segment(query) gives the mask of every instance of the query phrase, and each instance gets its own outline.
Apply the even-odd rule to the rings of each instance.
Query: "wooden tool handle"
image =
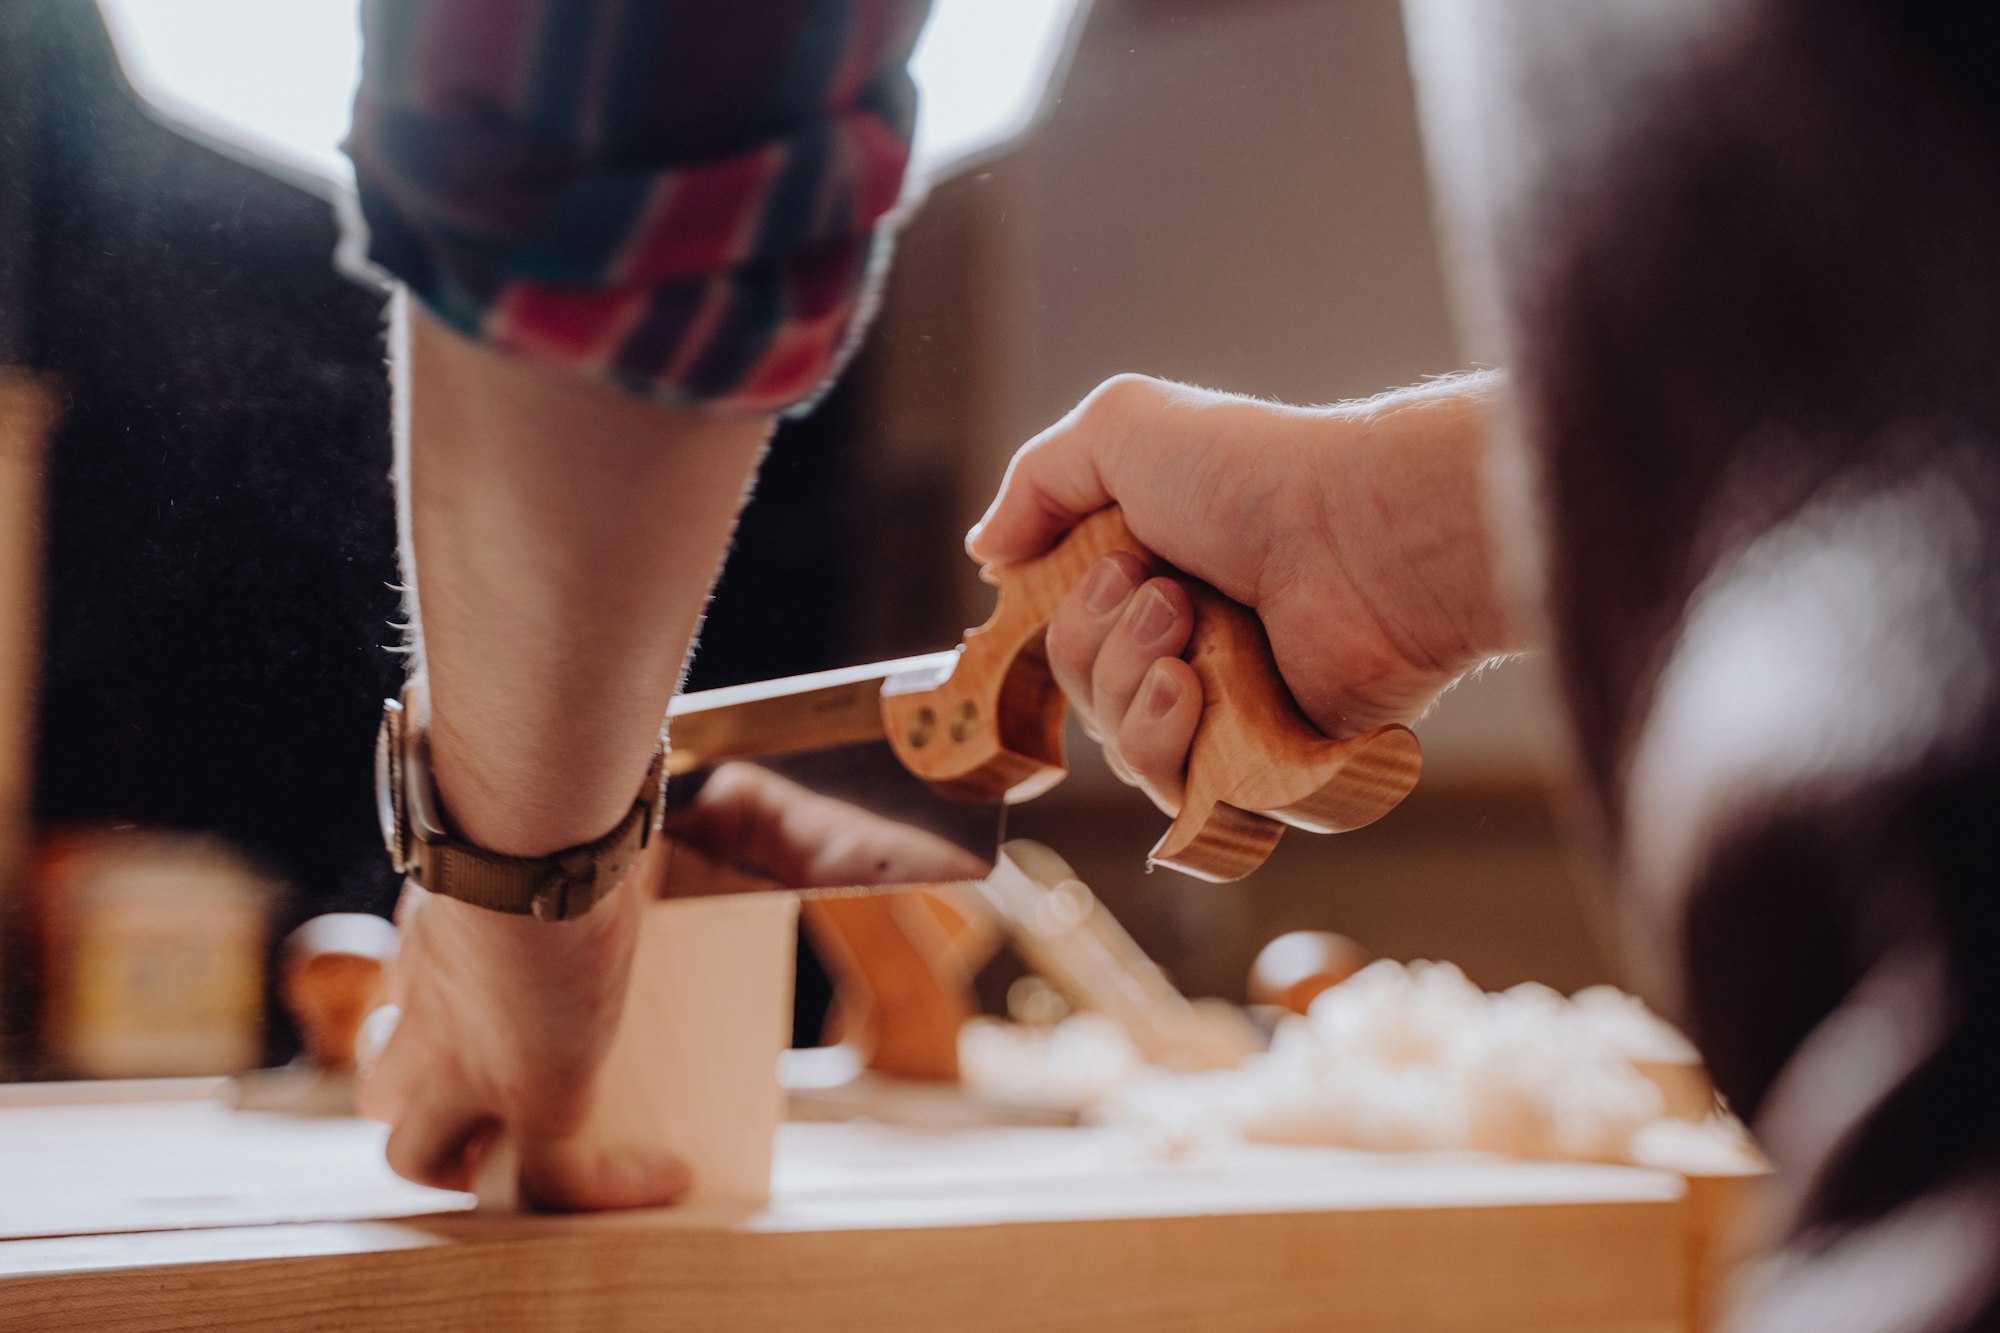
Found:
[[[1268,640],[1253,612],[1173,569],[1137,542],[1114,506],[1082,520],[1058,546],[1040,557],[983,571],[999,590],[997,607],[987,623],[967,633],[959,662],[945,682],[920,691],[882,694],[889,741],[910,771],[962,798],[1019,802],[1049,789],[1066,774],[1061,737],[1064,702],[1046,659],[1045,630],[1061,598],[1106,554],[1123,550],[1142,561],[1150,574],[1175,576],[1189,587],[1196,621],[1188,658],[1202,684],[1205,702],[1191,751],[1187,789],[1181,813],[1151,854],[1151,860],[1213,882],[1239,879],[1264,862],[1287,824],[1317,832],[1342,832],[1366,825],[1396,806],[1413,786],[1422,767],[1418,742],[1407,727],[1392,724],[1337,742],[1318,732],[1298,708],[1278,673]]]
[[[989,910],[964,885],[942,885],[937,888],[890,894],[855,894],[805,899],[801,916],[834,986],[833,1018],[839,1024],[838,1041],[854,1050],[868,1071],[897,1078],[953,1082],[958,1081],[958,1038],[964,1023],[980,1012],[973,978],[1002,942]]]
[[[334,913],[312,918],[292,932],[281,948],[281,990],[284,1002],[297,1027],[307,1061],[319,1069],[348,1070],[355,1068],[360,1031],[369,1014],[383,1001],[388,966],[396,951],[399,932],[389,921],[369,914]]]

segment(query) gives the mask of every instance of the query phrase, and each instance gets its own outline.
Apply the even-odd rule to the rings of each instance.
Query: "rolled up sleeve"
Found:
[[[666,0],[365,0],[364,68],[347,145],[360,195],[347,246],[356,262],[407,287],[432,313],[459,332],[507,351],[559,363],[668,405],[763,413],[801,407],[829,382],[858,338],[883,265],[909,153],[916,97],[905,67],[929,0],[761,0],[756,4]]]

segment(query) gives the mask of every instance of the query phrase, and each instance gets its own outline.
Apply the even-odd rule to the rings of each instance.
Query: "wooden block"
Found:
[[[665,1142],[695,1173],[690,1200],[760,1202],[769,1195],[773,1141],[786,1101],[778,1077],[778,1057],[789,1046],[798,907],[797,897],[780,893],[662,901],[646,906],[626,1012],[607,1059],[607,1093],[592,1131],[608,1144],[656,1145]]]
[[[23,912],[22,879],[26,862],[32,781],[33,729],[40,633],[43,450],[56,418],[55,397],[46,381],[0,366],[0,1071],[8,1063],[9,999],[21,1000],[10,976],[10,951],[18,954]]]
[[[972,977],[997,945],[998,933],[977,903],[948,885],[935,892],[913,889],[897,893],[830,897],[804,903],[803,920],[834,983],[837,1041],[854,1049],[863,1068],[886,1077],[952,1083],[958,1080],[958,1035],[964,1023],[979,1012]]]
[[[1716,1093],[1703,1065],[1698,1057],[1685,1060],[1634,1060],[1634,1068],[1660,1091],[1665,1115],[1675,1119],[1698,1122],[1715,1113],[1719,1105]]]
[[[1767,1173],[1748,1172],[1688,1177],[1685,1213],[1689,1275],[1689,1326],[1692,1333],[1708,1333],[1722,1326],[1729,1289],[1736,1268],[1747,1255],[1749,1236],[1760,1194],[1770,1186]]]
[[[1656,1134],[1643,1139],[1635,1158],[1643,1165],[1670,1170],[1684,1177],[1686,1192],[1683,1214],[1689,1299],[1687,1326],[1696,1333],[1722,1328],[1735,1271],[1768,1236],[1773,1221],[1772,1174],[1769,1165],[1746,1136],[1738,1142],[1690,1127],[1687,1132]]]
[[[769,1196],[772,1142],[787,1101],[779,1076],[779,1058],[789,1046],[799,907],[797,897],[674,840],[656,839],[635,870],[656,895],[676,884],[693,897],[654,897],[643,909],[625,1009],[602,1068],[603,1090],[585,1134],[611,1152],[630,1146],[649,1156],[668,1151],[688,1164],[694,1179],[685,1202],[759,1203]],[[517,1150],[504,1138],[484,1151],[473,1185],[483,1212],[513,1212],[520,1198]]]

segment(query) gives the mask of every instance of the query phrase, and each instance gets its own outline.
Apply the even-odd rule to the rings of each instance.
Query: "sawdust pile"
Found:
[[[1672,1138],[1680,1151],[1708,1136],[1719,1154],[1747,1144],[1738,1126],[1712,1111],[1695,1052],[1683,1037],[1635,998],[1609,987],[1593,987],[1570,998],[1532,983],[1498,993],[1484,993],[1451,964],[1379,961],[1317,997],[1306,1016],[1288,1015],[1276,1025],[1270,1048],[1230,1070],[1180,1075],[1146,1065],[1115,1023],[1087,1013],[1042,1030],[987,1022],[969,1026],[961,1041],[961,1065],[968,1083],[985,1095],[1083,1105],[1098,1119],[1138,1128],[1172,1151],[1222,1137],[1395,1151],[1471,1149],[1527,1158],[1619,1162],[1647,1160],[1661,1141]],[[1681,1092],[1688,1078],[1700,1092],[1692,1099]]]

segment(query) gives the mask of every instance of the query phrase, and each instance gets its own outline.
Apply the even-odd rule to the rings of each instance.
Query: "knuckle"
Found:
[[[1166,388],[1165,383],[1150,376],[1128,372],[1112,376],[1099,384],[1082,402],[1081,411],[1088,416],[1118,416],[1144,410],[1159,400]]]

